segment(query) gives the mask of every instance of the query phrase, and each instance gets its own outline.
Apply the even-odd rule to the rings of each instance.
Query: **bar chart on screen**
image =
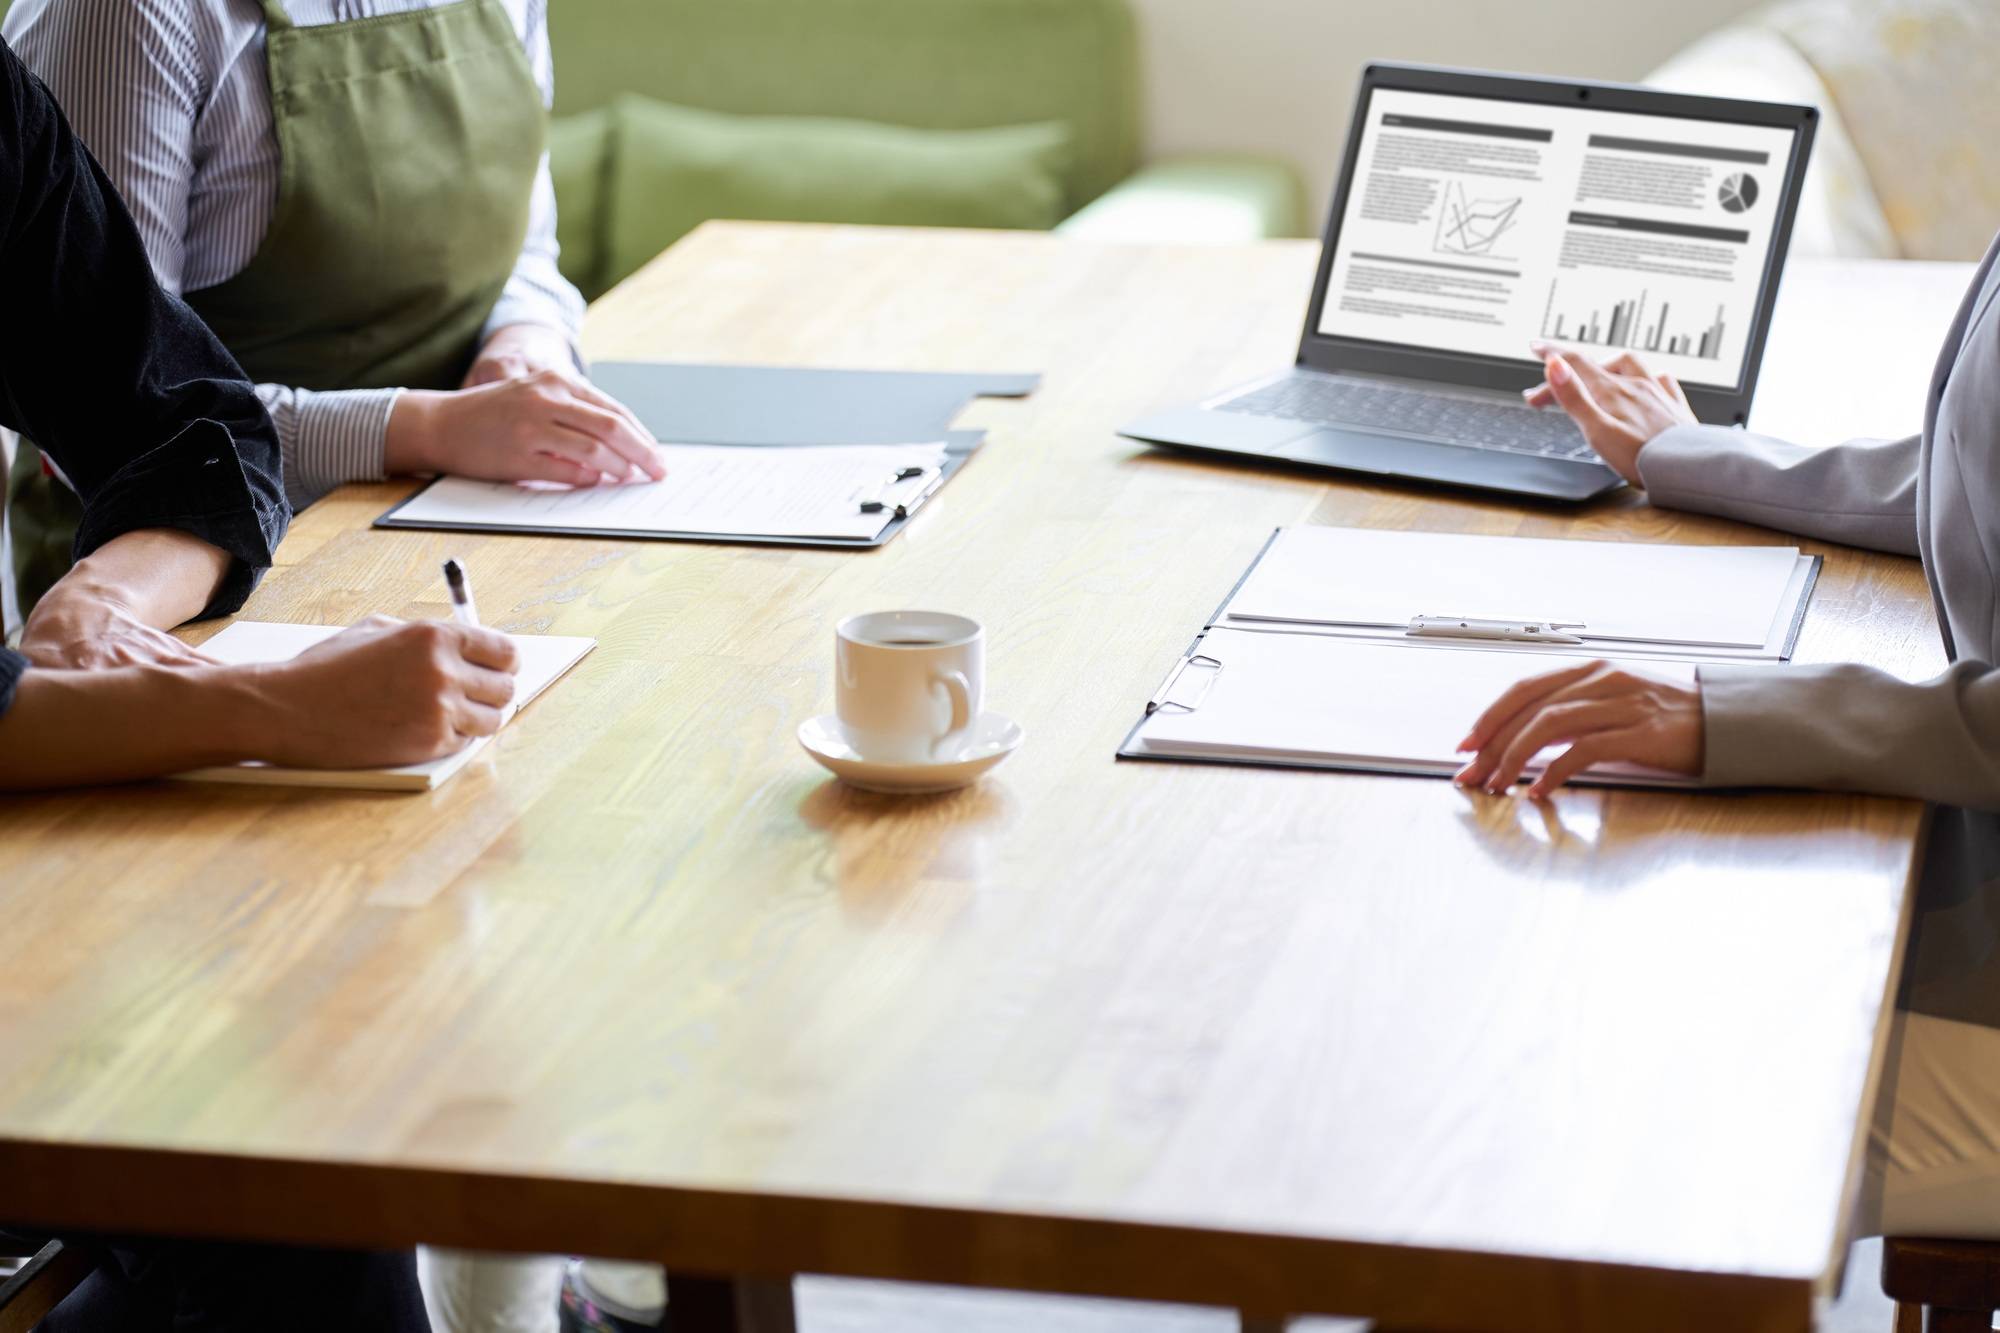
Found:
[[[1726,326],[1724,305],[1717,305],[1713,320],[1693,331],[1677,331],[1672,321],[1676,306],[1670,301],[1662,300],[1655,311],[1649,312],[1650,290],[1608,302],[1563,303],[1559,298],[1560,280],[1552,282],[1541,331],[1542,337],[1554,341],[1716,360],[1721,358]]]

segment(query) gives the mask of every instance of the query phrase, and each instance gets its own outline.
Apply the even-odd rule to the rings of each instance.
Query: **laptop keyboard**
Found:
[[[1319,424],[1377,429],[1479,448],[1557,458],[1594,459],[1595,455],[1573,422],[1561,412],[1395,387],[1372,381],[1296,374],[1217,405],[1219,410]]]

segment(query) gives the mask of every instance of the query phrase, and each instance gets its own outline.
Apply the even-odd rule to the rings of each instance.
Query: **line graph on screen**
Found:
[[[1495,258],[1495,245],[1517,225],[1523,201],[1521,197],[1469,198],[1462,183],[1448,180],[1441,199],[1433,248],[1437,254]]]

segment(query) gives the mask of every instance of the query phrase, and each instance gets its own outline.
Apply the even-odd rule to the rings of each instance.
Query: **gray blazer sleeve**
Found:
[[[2000,810],[2000,672],[1984,662],[1961,661],[1933,680],[1911,685],[1872,668],[1850,664],[1778,668],[1703,666],[1700,671],[1705,718],[1705,784],[1716,786],[1775,786],[1857,791],[1916,798],[1975,809]]]
[[[1637,459],[1642,481],[1655,505],[1712,514],[1829,541],[1911,556],[1918,555],[1916,496],[1921,450],[1920,436],[1893,441],[1858,440],[1827,448],[1809,448],[1722,427],[1690,426],[1666,431],[1647,444]]]
[[[1705,666],[1700,671],[1705,717],[1705,784],[1719,786],[1770,786],[1862,791],[2000,811],[2000,672],[1981,662],[1961,661],[1933,680],[1913,685],[1871,668],[1851,664],[1801,667]],[[1916,486],[1921,440],[1861,441],[1816,450],[1722,428],[1691,427],[1666,432],[1640,453],[1640,471],[1654,504],[1718,515],[1832,541],[1908,555],[1917,555]]]

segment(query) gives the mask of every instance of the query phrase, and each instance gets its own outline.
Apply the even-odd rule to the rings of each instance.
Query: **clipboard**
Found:
[[[952,422],[976,397],[1026,397],[1040,387],[1039,373],[885,371],[662,362],[601,362],[590,369],[594,384],[630,407],[657,439],[684,444],[753,448],[858,445],[943,440],[947,450],[938,482],[925,492],[926,502],[950,481],[985,441],[984,431],[952,431]],[[375,520],[375,528],[479,532],[518,535],[837,549],[873,549],[887,544],[910,523],[918,509],[899,515],[870,538],[780,536],[569,527],[518,527],[509,524],[407,519],[400,513],[425,491],[419,490]]]
[[[435,484],[436,480],[417,490],[375,520],[372,526],[378,529],[457,531],[529,537],[575,537],[617,540],[681,542],[708,544],[863,550],[880,548],[891,541],[922,513],[922,505],[929,503],[985,443],[985,431],[944,432],[945,454],[936,482],[924,491],[920,503],[903,507],[871,538],[779,536],[751,533],[721,534],[706,532],[643,531],[581,527],[527,527],[508,524],[401,518],[400,513]],[[733,444],[734,448],[757,449],[758,443]]]
[[[1408,631],[1355,636],[1303,625],[1258,624],[1254,619],[1231,619],[1229,612],[1285,530],[1271,532],[1253,559],[1166,674],[1115,752],[1121,760],[1364,772],[1411,776],[1448,776],[1462,759],[1446,767],[1442,758],[1369,756],[1345,753],[1335,756],[1285,752],[1251,737],[1232,747],[1245,753],[1163,753],[1146,745],[1144,735],[1159,714],[1197,714],[1207,703],[1250,637],[1283,636],[1300,645],[1316,639],[1333,657],[1379,655],[1398,654],[1396,661],[1420,666],[1448,661],[1428,654],[1472,652],[1484,660],[1496,649],[1508,653],[1506,669],[1517,672],[1540,656],[1566,662],[1581,657],[1609,657],[1631,662],[1635,667],[1691,676],[1703,664],[1742,662],[1742,658],[1719,657],[1696,650],[1654,654],[1626,652],[1624,643],[1476,642],[1423,636],[1419,622],[1430,618],[1413,613]],[[1781,628],[1772,617],[1776,656],[1755,659],[1769,670],[1791,659],[1824,559],[1798,553],[1802,584],[1795,576],[1796,600]],[[1623,772],[1611,769],[1592,772],[1576,780],[1595,785],[1692,788],[1693,782],[1637,770]],[[1403,658],[1404,652],[1428,655],[1422,658]]]

